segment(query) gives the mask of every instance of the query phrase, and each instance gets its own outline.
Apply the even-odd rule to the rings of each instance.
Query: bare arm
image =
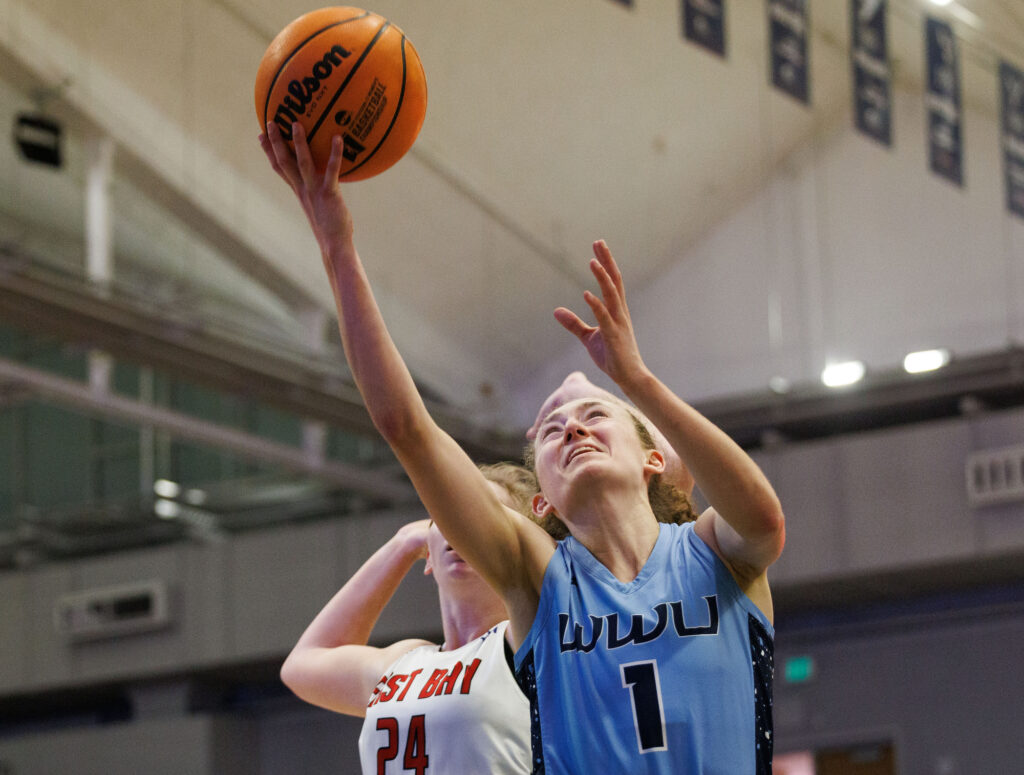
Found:
[[[679,398],[649,371],[640,356],[627,306],[621,274],[607,246],[601,241],[594,244],[595,259],[591,260],[591,268],[600,286],[602,299],[586,291],[585,300],[597,319],[597,326],[589,326],[571,311],[561,308],[554,313],[561,324],[580,339],[597,365],[615,381],[627,396],[663,433],[689,470],[712,507],[698,520],[697,531],[730,567],[739,580],[750,582],[760,577],[781,552],[784,541],[784,517],[773,488],[754,461],[720,429]]]
[[[300,200],[316,236],[336,302],[341,337],[350,368],[374,424],[400,460],[427,509],[453,547],[476,568],[506,602],[515,632],[525,635],[534,614],[544,567],[553,550],[553,542],[539,527],[502,505],[472,460],[431,418],[403,361],[386,328],[354,244],[352,221],[336,180],[341,161],[340,138],[336,137],[324,176],[316,175],[300,124],[294,125],[295,158],[289,152],[273,123],[262,143],[273,168],[287,181]]]
[[[420,640],[403,640],[383,649],[366,646],[375,623],[405,576],[417,560],[425,558],[428,520],[421,520],[404,526],[382,547],[376,551],[331,599],[309,625],[281,667],[281,680],[298,696],[309,703],[351,715],[362,716],[373,688],[388,666],[404,653],[428,642]]]

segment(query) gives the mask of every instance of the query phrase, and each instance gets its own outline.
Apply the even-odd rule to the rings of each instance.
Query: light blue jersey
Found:
[[[545,572],[537,616],[515,658],[517,679],[531,700],[534,772],[549,775],[592,775],[596,773],[660,773],[675,775],[766,775],[771,772],[772,733],[771,712],[773,629],[761,611],[742,592],[722,562],[695,533],[692,525],[662,525],[653,551],[638,576],[628,584],[620,581],[571,535],[559,544]]]

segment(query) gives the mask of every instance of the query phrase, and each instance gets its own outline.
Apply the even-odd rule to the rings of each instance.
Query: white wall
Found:
[[[895,93],[894,146],[887,150],[845,125],[832,131],[824,127],[814,141],[796,150],[761,189],[667,267],[661,277],[647,288],[628,287],[631,311],[644,357],[652,370],[683,397],[694,401],[767,389],[769,380],[778,375],[795,384],[817,381],[827,361],[858,359],[877,370],[898,369],[906,352],[935,347],[948,347],[955,356],[994,351],[1024,339],[1024,220],[1005,211],[998,120],[986,106],[965,105],[965,186],[960,189],[927,171],[923,95],[902,90]],[[611,387],[572,337],[553,325],[552,336],[565,336],[564,354],[519,383],[518,418],[527,424],[546,394],[572,369],[582,369],[596,382]],[[994,74],[983,69],[964,78],[998,88]],[[981,68],[974,59],[964,59],[967,72]]]

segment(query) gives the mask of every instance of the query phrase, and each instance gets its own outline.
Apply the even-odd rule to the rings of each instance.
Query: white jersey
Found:
[[[459,649],[443,652],[437,645],[416,648],[396,660],[377,684],[371,695],[359,740],[359,752],[363,775],[396,775],[412,772],[422,775],[478,775],[530,773],[531,768],[530,703],[514,679],[505,652],[506,620]]]

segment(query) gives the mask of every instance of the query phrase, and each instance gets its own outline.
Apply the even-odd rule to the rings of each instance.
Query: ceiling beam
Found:
[[[316,353],[290,341],[267,342],[202,320],[192,311],[174,318],[172,309],[157,309],[112,287],[98,288],[80,278],[51,272],[9,250],[0,252],[0,318],[26,330],[45,333],[82,346],[104,350],[118,357],[211,387],[259,401],[310,420],[319,420],[346,431],[373,437],[378,435],[347,369],[341,347]],[[428,401],[432,416],[476,460],[491,461],[521,458],[522,439],[474,425],[455,411]]]
[[[0,357],[0,382],[32,389],[34,395],[49,401],[116,421],[163,430],[177,438],[226,450],[250,459],[275,464],[292,471],[316,477],[368,496],[377,501],[407,503],[416,500],[413,488],[404,480],[368,468],[325,459],[300,448],[271,441],[253,434],[193,417],[168,409],[110,393],[94,390],[89,385],[26,366]]]

